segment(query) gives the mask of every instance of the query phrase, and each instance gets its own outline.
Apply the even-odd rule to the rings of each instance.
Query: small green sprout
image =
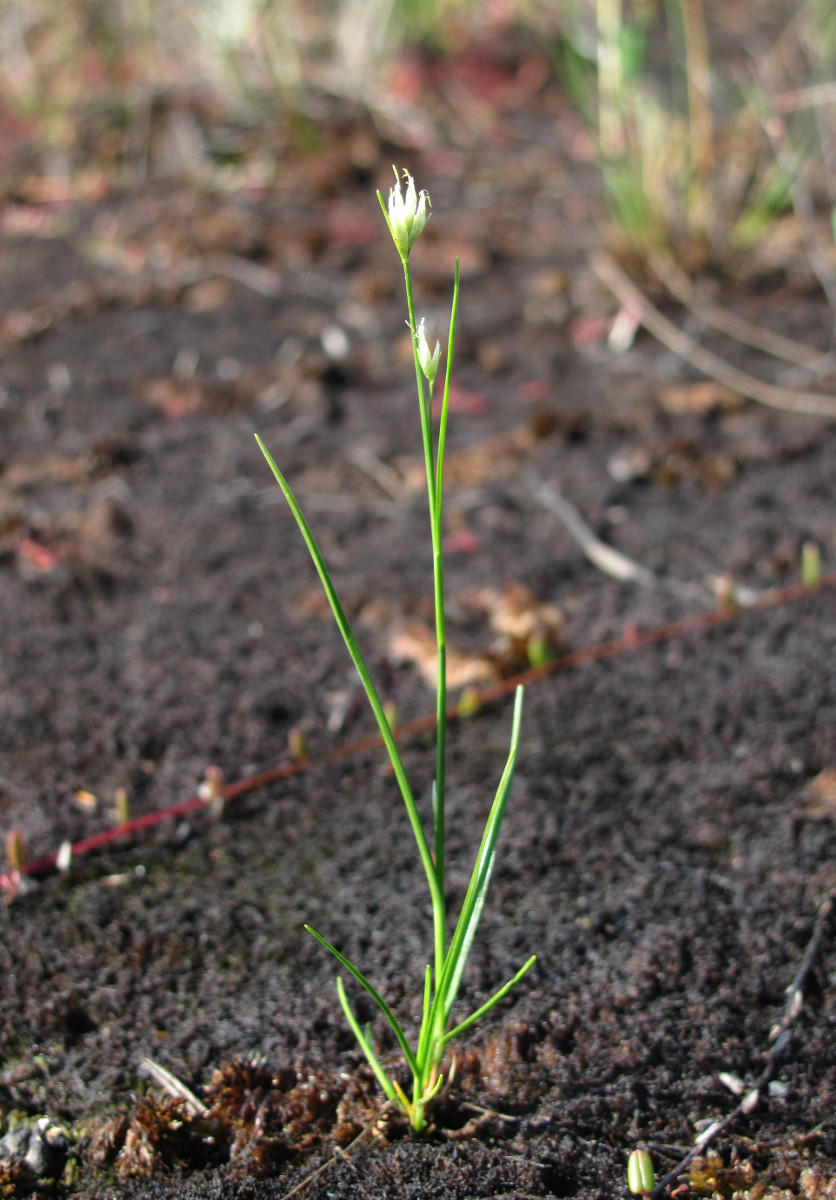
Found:
[[[810,541],[805,541],[802,546],[801,553],[801,572],[802,582],[807,586],[816,586],[821,580],[822,570],[820,549],[817,543]]]
[[[646,1149],[636,1149],[631,1152],[628,1161],[628,1186],[631,1193],[638,1196],[647,1197],[651,1194],[655,1186],[655,1176],[651,1158]]]
[[[130,801],[128,792],[126,787],[122,786],[118,786],[115,790],[114,797],[114,814],[116,825],[121,826],[127,824],[130,819]]]
[[[217,820],[223,815],[225,806],[224,783],[224,777],[222,769],[215,765],[210,765],[205,768],[204,780],[198,789],[198,795],[203,799],[208,802],[211,813]]]
[[[465,1018],[454,1017],[454,1008],[489,884],[518,751],[522,711],[522,688],[517,689],[513,711],[510,749],[491,807],[458,917],[450,930],[447,918],[447,877],[445,817],[447,700],[446,677],[446,643],[442,543],[443,467],[459,287],[459,270],[456,264],[442,401],[434,429],[433,389],[441,356],[440,344],[430,351],[424,322],[416,324],[408,255],[429,218],[429,193],[417,190],[411,176],[405,171],[405,193],[396,170],[397,186],[390,191],[387,205],[378,191],[378,199],[404,271],[409,328],[411,332],[428,496],[437,654],[436,747],[431,830],[426,829],[393,734],[393,713],[381,700],[313,534],[292,491],[261,439],[256,438],[297,522],[378,725],[403,802],[427,882],[432,912],[432,954],[421,975],[421,1019],[417,1038],[412,1044],[388,1004],[360,969],[317,931],[305,926],[366,992],[391,1026],[412,1080],[410,1092],[383,1068],[372,1046],[370,1033],[357,1021],[341,977],[337,981],[338,997],[348,1023],[387,1099],[404,1111],[416,1132],[427,1128],[427,1110],[443,1085],[443,1060],[449,1044],[487,1014],[530,970],[536,959],[532,955],[513,976]]]
[[[479,690],[474,685],[469,685],[463,689],[458,701],[457,712],[459,718],[466,719],[476,714],[482,706],[482,699]]]
[[[287,739],[290,756],[293,762],[300,762],[310,757],[310,749],[308,741],[302,728],[298,726],[294,726],[289,730]]]
[[[553,660],[553,656],[551,646],[548,639],[540,635],[533,635],[528,640],[526,646],[526,652],[529,664],[533,668],[543,667]]]

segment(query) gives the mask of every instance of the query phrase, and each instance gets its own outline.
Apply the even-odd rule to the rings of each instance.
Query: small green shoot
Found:
[[[130,800],[127,788],[120,786],[115,789],[114,800],[114,815],[117,826],[125,825],[130,821]]]
[[[645,1149],[636,1149],[631,1152],[628,1161],[628,1186],[631,1193],[642,1197],[648,1197],[652,1192],[655,1186],[655,1175],[650,1155]]]
[[[804,541],[801,550],[801,573],[803,585],[812,587],[819,584],[822,576],[822,565],[820,548],[817,543],[810,541]]]
[[[416,1132],[427,1128],[427,1109],[443,1084],[442,1066],[446,1047],[488,1013],[530,970],[536,958],[531,956],[510,980],[467,1016],[456,1019],[453,1011],[486,896],[518,751],[522,711],[522,688],[516,689],[509,754],[491,806],[464,900],[451,935],[448,929],[445,894],[447,863],[445,813],[447,704],[446,671],[446,635],[442,546],[442,505],[444,457],[459,290],[459,271],[456,263],[442,400],[436,429],[434,425],[433,393],[441,357],[439,342],[430,350],[424,321],[416,322],[408,255],[430,217],[430,199],[427,191],[418,191],[411,176],[405,171],[405,192],[396,169],[396,186],[390,190],[388,204],[378,191],[378,200],[403,267],[409,326],[411,330],[429,509],[437,654],[436,744],[432,831],[427,834],[392,731],[391,711],[381,700],[313,533],[286,479],[258,436],[257,440],[297,522],[378,725],[408,817],[429,890],[433,923],[433,953],[422,974],[422,1016],[417,1041],[412,1044],[389,1005],[363,972],[318,931],[305,926],[370,997],[390,1025],[411,1076],[411,1094],[383,1068],[372,1045],[370,1033],[362,1028],[351,1008],[342,978],[336,982],[339,1000],[352,1031],[387,1099],[403,1110]]]
[[[526,650],[529,666],[533,668],[543,667],[553,660],[553,653],[548,639],[540,635],[533,635],[527,641]]]

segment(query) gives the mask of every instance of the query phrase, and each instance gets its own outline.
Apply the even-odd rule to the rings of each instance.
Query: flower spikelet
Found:
[[[441,349],[440,344],[437,340],[434,349],[431,353],[428,343],[426,329],[426,323],[423,318],[419,324],[416,331],[418,347],[419,362],[424,375],[432,386],[437,373]]]
[[[417,191],[412,176],[404,169],[403,174],[406,184],[405,194],[402,190],[403,185],[398,175],[397,168],[393,167],[396,178],[396,186],[389,191],[387,222],[395,245],[402,259],[406,259],[414,243],[420,235],[428,219],[431,205],[429,194],[426,190]]]

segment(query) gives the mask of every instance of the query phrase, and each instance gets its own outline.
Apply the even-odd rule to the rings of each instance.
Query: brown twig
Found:
[[[776,112],[783,114],[790,114],[806,108],[817,108],[824,105],[836,103],[836,81],[822,83],[799,87],[776,95],[772,99],[773,107]]]
[[[703,599],[717,599],[710,592],[699,585],[659,575],[598,538],[579,511],[558,489],[531,476],[527,481],[530,493],[536,501],[562,521],[589,561],[605,574],[620,581],[634,583],[644,586],[664,588],[680,596]]]
[[[709,629],[729,622],[742,611],[769,610],[836,586],[836,572],[811,585],[800,583],[762,593],[745,609],[729,606],[687,617],[675,622],[644,631],[632,631],[619,638],[575,651],[480,690],[475,695],[476,707],[481,708],[505,698],[520,686],[528,686],[556,673],[676,639],[691,633]],[[217,801],[208,796],[196,795],[166,808],[142,815],[114,828],[102,831],[71,846],[72,858],[76,858],[174,818],[184,816],[210,806]],[[312,764],[311,758],[297,759],[223,786],[222,799],[226,802],[258,788],[305,772]],[[13,895],[19,886],[21,876],[41,876],[55,870],[59,852],[52,852],[16,870],[0,873],[0,889]],[[379,733],[370,735],[340,746],[323,756],[324,761],[341,761],[381,747],[383,743]],[[404,724],[393,731],[397,740],[401,741],[432,729],[437,721],[434,712]],[[461,717],[457,702],[447,708],[447,720],[454,721]]]
[[[836,892],[831,892],[819,906],[813,930],[800,966],[792,982],[787,989],[787,999],[782,1020],[770,1030],[769,1040],[773,1043],[766,1055],[764,1066],[753,1086],[745,1092],[737,1105],[724,1117],[714,1122],[696,1137],[694,1145],[677,1165],[658,1182],[650,1196],[655,1197],[680,1176],[707,1147],[739,1117],[749,1115],[758,1106],[764,1090],[772,1078],[779,1059],[788,1044],[790,1029],[803,1008],[803,987],[818,954],[828,922],[833,912]]]
[[[649,259],[651,269],[675,299],[689,309],[699,320],[744,344],[759,349],[772,356],[822,374],[834,367],[834,360],[831,354],[817,350],[759,326],[701,296],[691,280],[668,258],[651,252]]]
[[[673,352],[703,373],[746,396],[772,408],[836,419],[836,396],[789,390],[766,383],[731,365],[712,352],[702,347],[659,312],[606,251],[598,251],[591,257],[591,264],[597,276],[646,328]]]
[[[345,1148],[339,1148],[323,1163],[318,1167],[304,1176],[298,1183],[282,1196],[279,1200],[290,1200],[290,1197],[297,1195],[315,1179],[327,1170],[338,1158],[348,1162],[350,1153],[370,1134],[379,1120],[380,1116],[375,1116]]]

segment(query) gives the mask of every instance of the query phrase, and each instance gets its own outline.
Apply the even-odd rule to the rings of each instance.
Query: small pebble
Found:
[[[43,1116],[32,1124],[13,1129],[0,1139],[0,1161],[23,1167],[34,1180],[57,1179],[63,1174],[69,1150],[69,1140],[66,1130],[47,1116]]]

